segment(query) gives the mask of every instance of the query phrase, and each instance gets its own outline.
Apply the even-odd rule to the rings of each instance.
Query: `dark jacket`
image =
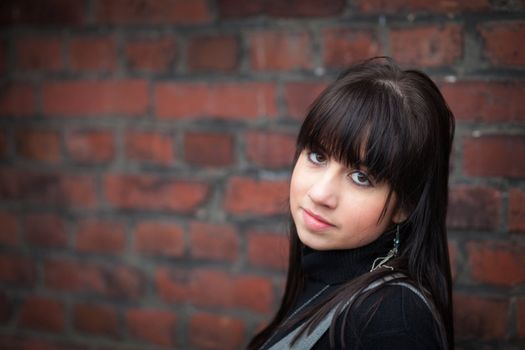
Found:
[[[439,341],[430,309],[418,295],[406,287],[395,285],[386,285],[365,299],[362,304],[353,309],[342,329],[343,316],[338,317],[335,329],[334,346],[330,347],[329,335],[327,331],[314,345],[313,349],[359,349],[363,350],[380,349],[440,349]],[[291,315],[306,302],[311,307],[323,302],[329,294],[336,292],[345,283],[369,271],[376,257],[385,256],[392,245],[392,235],[387,234],[366,246],[354,249],[330,251],[316,251],[306,247],[303,251],[303,270],[305,274],[305,285],[296,304],[289,314]],[[262,349],[267,349],[284,337],[292,330],[277,331]],[[345,344],[344,348],[341,339]]]

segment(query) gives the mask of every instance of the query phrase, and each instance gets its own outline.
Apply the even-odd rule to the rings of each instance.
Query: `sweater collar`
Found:
[[[306,278],[320,281],[327,284],[339,284],[350,280],[369,271],[374,260],[379,257],[386,255],[393,245],[393,240],[395,236],[395,229],[384,233],[376,240],[364,246],[351,249],[318,251],[303,245],[302,254],[302,267]]]

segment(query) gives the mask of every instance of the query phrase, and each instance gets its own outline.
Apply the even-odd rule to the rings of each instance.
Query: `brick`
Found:
[[[372,29],[368,30],[360,30],[344,28],[333,28],[323,30],[322,34],[323,46],[323,51],[322,58],[324,66],[330,67],[341,68],[357,62],[367,58],[380,55],[382,51],[380,45],[377,35]]]
[[[17,0],[15,1],[4,1],[0,2],[0,23],[7,26],[14,25],[44,25],[48,26],[79,25],[85,22],[84,14],[85,8],[85,3],[81,0],[49,0],[36,2],[29,0]]]
[[[267,117],[271,118],[276,116],[277,112],[275,86],[270,83],[217,83],[213,84],[197,83],[158,83],[155,88],[155,101],[157,116],[161,118],[187,118],[210,117],[222,119],[253,119]]]
[[[16,43],[16,67],[21,70],[27,70],[58,71],[62,69],[64,64],[62,57],[62,44],[59,39],[38,37],[26,37],[28,38],[19,39]]]
[[[224,204],[225,210],[229,213],[237,215],[269,215],[282,214],[286,212],[288,205],[286,198],[289,192],[288,182],[284,181],[270,180],[257,180],[249,178],[239,177],[232,177],[228,182]]]
[[[501,213],[501,193],[495,189],[477,186],[454,186],[449,193],[449,205],[447,221],[447,227],[454,229],[494,230],[499,228]]]
[[[0,198],[6,200],[24,201],[41,204],[85,208],[93,208],[96,203],[96,195],[94,177],[87,175],[73,175],[49,172],[39,172],[24,170],[5,169],[0,169]]]
[[[299,120],[304,119],[308,111],[308,108],[327,86],[327,84],[322,82],[291,82],[284,85],[284,95],[287,107],[288,115],[293,118]]]
[[[195,259],[203,259],[217,261],[235,261],[239,255],[239,248],[240,244],[238,236],[234,228],[230,225],[223,225],[200,222],[192,222],[190,226],[190,240],[191,256]]]
[[[196,269],[192,271],[172,270],[161,268],[156,271],[155,276],[156,287],[161,298],[167,302],[189,302],[197,306],[233,308],[246,309],[261,313],[271,313],[274,297],[271,279],[263,277],[247,275],[233,275],[220,270],[202,269]]]
[[[523,252],[525,245],[512,242],[476,242],[472,241],[467,244],[468,260],[472,278],[479,283],[483,283],[508,287],[511,287],[525,282],[525,271],[522,267],[525,262],[525,256]]]
[[[79,345],[78,343],[67,340],[61,340],[57,341],[45,340],[40,336],[35,336],[31,337],[27,335],[0,335],[0,343],[7,349],[20,349],[24,349],[32,350],[30,349],[41,350],[89,350],[88,346]]]
[[[0,131],[0,159],[3,158],[7,158],[8,155],[10,151],[9,149],[10,147],[8,143],[9,143],[8,136],[6,131]]]
[[[137,224],[134,240],[136,252],[157,255],[176,257],[184,255],[184,232],[182,228],[177,225],[171,223],[154,221],[142,221]]]
[[[58,301],[47,298],[33,296],[25,300],[21,307],[18,323],[19,327],[43,330],[55,332],[59,332],[64,329],[65,321],[65,314],[64,305]]]
[[[525,137],[517,135],[484,135],[480,137],[466,137],[463,141],[463,150],[464,154],[463,169],[464,173],[469,176],[484,176],[515,177],[517,178],[525,176],[525,162],[515,161],[521,159],[525,159]]]
[[[168,347],[173,347],[175,343],[175,337],[177,322],[177,318],[175,314],[170,312],[154,309],[130,309],[126,314],[126,323],[129,333],[133,338],[143,340],[155,344]]]
[[[7,116],[30,116],[36,113],[36,105],[35,90],[32,85],[25,83],[11,83],[7,85],[3,85],[0,89],[0,115]]]
[[[0,246],[16,246],[20,244],[18,219],[16,215],[11,213],[5,212],[0,212]]]
[[[237,38],[233,36],[198,36],[190,39],[187,50],[187,65],[190,71],[222,71],[227,72],[236,69],[238,65],[239,55],[239,46]]]
[[[97,22],[115,24],[181,24],[185,25],[192,24],[203,24],[212,21],[212,14],[207,1],[203,0],[155,0],[145,1],[123,0],[106,1],[102,0],[96,0],[94,5],[95,11],[95,18]]]
[[[518,232],[525,233],[525,192],[515,188],[509,191],[509,196],[508,223],[509,231],[514,232]]]
[[[234,298],[238,307],[244,308],[267,314],[273,311],[273,296],[271,279],[255,276],[241,276],[234,281]]]
[[[88,71],[114,71],[117,67],[117,50],[114,38],[110,37],[75,37],[70,42],[70,66],[73,70]]]
[[[422,26],[407,28],[392,29],[390,33],[392,56],[398,63],[421,67],[436,67],[450,65],[457,61],[462,56],[463,50],[462,28],[454,23],[441,26]]]
[[[257,70],[284,70],[307,69],[312,68],[312,58],[311,41],[309,35],[305,32],[264,31],[260,31],[251,33],[248,39],[250,43],[250,60],[252,69]]]
[[[36,267],[34,263],[30,258],[19,255],[9,254],[3,253],[0,257],[0,281],[4,284],[22,287],[34,287],[36,280]]]
[[[298,17],[325,17],[338,15],[344,10],[345,2],[341,0],[324,1],[320,0],[296,0],[290,1],[268,0],[254,0],[250,1],[234,0],[219,0],[218,5],[221,17],[245,17],[261,15],[266,15],[274,17],[281,17],[285,18]]]
[[[408,0],[359,0],[357,6],[360,12],[367,13],[380,13],[397,14],[405,12],[411,13],[418,12],[445,13],[454,13],[472,11],[483,11],[492,9],[488,0],[462,1],[442,1]]]
[[[215,350],[232,349],[237,349],[241,348],[244,336],[245,329],[245,325],[243,321],[223,315],[217,315],[205,313],[196,313],[191,316],[189,327],[189,336],[190,344],[199,349]]]
[[[184,156],[187,162],[191,164],[205,166],[226,166],[234,164],[234,141],[231,135],[223,133],[197,132],[190,132],[185,135],[184,142]]]
[[[76,304],[73,309],[73,321],[75,329],[82,332],[96,335],[117,336],[118,334],[118,316],[116,310],[110,306],[90,303],[92,304]]]
[[[93,164],[98,163],[107,163],[114,159],[115,155],[115,139],[112,131],[96,130],[73,130],[66,133],[66,149],[69,156],[75,161],[81,163],[89,163]]]
[[[493,65],[500,66],[521,66],[525,65],[525,49],[520,45],[515,44],[521,41],[525,34],[525,22],[515,21],[517,22],[485,23],[478,28],[484,43],[484,54]]]
[[[142,290],[143,279],[137,270],[126,266],[109,266],[86,263],[70,260],[48,259],[44,264],[44,283],[46,287],[50,289],[72,293],[78,293],[96,295],[122,299],[135,299],[141,296]]]
[[[65,229],[63,220],[58,216],[54,214],[33,214],[26,216],[24,221],[25,231],[25,239],[31,246],[48,247],[66,247],[68,242],[68,237]]]
[[[166,37],[162,38],[135,38],[128,41],[125,46],[125,55],[128,66],[131,70],[145,72],[153,72],[157,73],[164,72],[168,72],[175,66],[177,54],[176,42],[174,38]]]
[[[443,84],[439,87],[455,116],[459,120],[491,122],[514,121],[521,121],[525,120],[525,106],[522,102],[522,99],[525,94],[525,83],[509,81],[505,82],[473,81],[462,81],[460,82]]]
[[[507,323],[508,301],[494,298],[487,298],[469,294],[459,293],[454,293],[454,324],[456,332],[456,338],[461,339],[472,339],[495,340],[503,339],[505,337],[508,327]]]
[[[78,223],[75,246],[78,251],[86,252],[109,253],[117,253],[125,251],[126,239],[124,231],[124,226],[121,222],[106,220],[95,220],[91,219],[81,221]]]
[[[519,297],[517,301],[516,325],[517,329],[517,334],[519,338],[525,338],[525,297]]]
[[[193,212],[207,200],[209,189],[207,184],[191,181],[180,181],[171,179],[152,176],[140,175],[107,175],[104,180],[104,189],[106,198],[110,205],[114,207],[123,209],[150,210],[163,210],[172,212],[189,213]]]
[[[5,40],[0,40],[0,74],[5,74],[7,70],[7,52]]]
[[[4,292],[0,292],[0,324],[4,324],[8,323],[12,316],[13,312],[13,301],[8,298]],[[0,339],[0,343],[3,344],[1,340],[1,337]]]
[[[288,134],[274,132],[256,131],[246,132],[246,155],[248,160],[261,167],[274,168],[283,168],[281,167],[291,168],[292,163],[295,151],[295,137]]]
[[[266,267],[281,270],[286,270],[288,263],[288,254],[289,244],[288,239],[284,236],[273,233],[261,232],[250,232],[248,236],[248,246],[247,250],[250,263],[256,266]]]
[[[449,239],[448,242],[448,247],[450,266],[452,278],[452,281],[455,281],[458,273],[458,259],[459,251],[457,242]]]
[[[140,80],[106,80],[104,81],[62,81],[45,83],[43,86],[43,111],[45,115],[60,116],[73,116],[106,115],[140,116],[147,112],[148,104],[148,93],[146,81]]]
[[[60,148],[60,136],[58,132],[53,130],[31,128],[33,129],[17,129],[15,135],[16,149],[18,154],[27,159],[44,162],[57,164],[61,159]]]
[[[164,133],[153,131],[137,131],[127,131],[125,137],[126,157],[130,160],[153,164],[164,165],[171,165],[174,163],[175,159],[174,143],[173,136]]]

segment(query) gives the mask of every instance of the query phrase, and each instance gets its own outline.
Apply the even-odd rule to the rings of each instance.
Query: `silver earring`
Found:
[[[387,268],[391,270],[394,270],[394,268],[390,266],[386,265],[386,262],[397,256],[400,242],[399,232],[400,228],[398,223],[396,230],[396,235],[393,241],[393,248],[389,251],[387,255],[383,257],[379,257],[375,259],[370,270],[370,272],[382,267]]]

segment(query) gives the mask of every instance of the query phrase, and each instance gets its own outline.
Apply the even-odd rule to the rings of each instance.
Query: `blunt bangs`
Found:
[[[338,80],[324,91],[314,103],[304,122],[298,135],[297,148],[299,152],[305,149],[320,151],[328,157],[332,158],[349,167],[354,168],[367,167],[367,172],[377,182],[390,182],[394,179],[399,177],[399,162],[401,161],[400,146],[407,143],[401,130],[399,118],[404,113],[403,102],[403,96],[391,85],[386,82],[365,80],[347,82]]]

